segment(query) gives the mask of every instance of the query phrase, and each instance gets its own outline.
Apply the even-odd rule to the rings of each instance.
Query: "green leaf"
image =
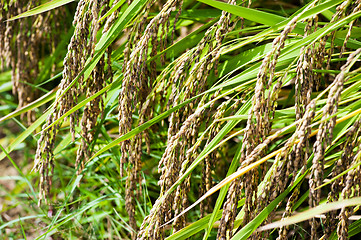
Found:
[[[44,122],[51,111],[49,110],[45,113],[39,118],[29,127],[23,132],[6,148],[6,152],[10,153],[12,151],[29,136]],[[5,152],[2,152],[0,155],[0,161],[6,156]]]
[[[227,12],[254,22],[270,26],[273,26],[282,22],[286,20],[287,18],[266,12],[250,8],[243,7],[230,4],[218,1],[212,0],[197,0],[206,4]],[[317,6],[311,8],[306,11],[300,16],[300,20],[307,18],[311,16],[322,12],[344,1],[342,0],[334,0],[328,1]],[[300,24],[301,28],[304,27],[304,24]],[[309,5],[313,2],[311,2],[306,5]],[[292,15],[291,17],[288,19],[292,19]],[[301,11],[302,9],[298,10]]]
[[[328,212],[346,207],[361,205],[361,197],[354,197],[356,198],[347,199],[334,202],[328,203],[323,204],[311,209],[305,211],[288,218],[269,224],[259,228],[258,231],[263,231],[271,229],[277,228],[294,224],[313,218],[317,216]]]
[[[58,88],[56,88],[54,89],[43,96],[39,98],[25,106],[21,108],[16,110],[5,116],[0,119],[0,123],[4,121],[20,115],[29,111],[30,111],[35,108],[41,106],[55,98],[56,94],[56,92]]]
[[[12,82],[4,82],[6,83],[2,83],[0,87],[0,93],[3,92],[10,91],[12,88]]]
[[[40,219],[44,217],[46,215],[40,214],[42,215],[28,216],[24,217],[20,217],[17,219],[12,220],[0,226],[0,230],[12,225],[19,222],[20,221],[22,221],[30,219]]]
[[[15,169],[16,169],[23,179],[28,185],[32,193],[32,197],[35,199],[37,199],[37,197],[35,193],[34,189],[32,185],[28,179],[21,170],[16,163],[11,157],[5,149],[0,145],[0,148],[5,154],[12,164]]]
[[[114,12],[120,7],[124,4],[125,0],[122,0],[118,2],[113,6],[112,7],[105,15],[100,18],[98,22],[100,22],[104,20],[105,18],[109,16]]]
[[[187,226],[179,231],[178,231],[165,239],[168,240],[181,240],[186,239],[201,231],[205,228],[206,228],[208,223],[213,215],[215,216],[215,219],[219,219],[221,217],[222,213],[222,211],[216,211],[214,210],[211,216],[211,214],[210,214],[199,220]]]
[[[23,13],[13,17],[7,20],[8,21],[12,21],[18,19],[35,15],[51,10],[56,8],[67,4],[74,1],[75,0],[55,0],[48,2],[32,9],[27,11]]]
[[[252,21],[270,26],[272,26],[278,23],[283,21],[285,18],[277,15],[249,8],[233,5],[226,3],[218,1],[212,0],[198,0],[198,1],[214,7],[219,9],[244,18]]]

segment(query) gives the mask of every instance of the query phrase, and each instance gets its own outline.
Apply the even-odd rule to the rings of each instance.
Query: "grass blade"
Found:
[[[76,0],[53,0],[27,11],[23,13],[13,17],[7,20],[8,21],[12,21],[18,19],[36,15],[42,13],[46,12],[59,7],[67,4]]]

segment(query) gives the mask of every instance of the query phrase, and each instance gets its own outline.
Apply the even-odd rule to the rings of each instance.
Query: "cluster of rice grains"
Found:
[[[297,16],[289,22],[279,36],[275,38],[272,44],[272,49],[265,57],[258,73],[254,96],[252,100],[253,105],[248,115],[248,119],[242,145],[239,170],[240,169],[258,160],[260,156],[270,142],[270,139],[266,139],[271,129],[271,121],[274,115],[275,105],[275,100],[277,99],[279,90],[282,85],[282,80],[287,76],[283,76],[273,85],[275,67],[281,50],[284,46],[286,37],[294,28],[299,17]],[[260,178],[258,170],[253,170],[246,174],[242,180],[238,179],[232,182],[228,191],[226,202],[224,203],[223,212],[217,238],[222,239],[227,239],[231,237],[233,231],[239,197],[242,188],[244,189],[245,199],[243,223],[245,224],[255,217],[258,212],[271,200],[278,191],[282,191],[285,186],[278,186],[277,189],[272,189],[273,194],[269,195],[272,183],[276,183],[284,172],[283,169],[277,170],[285,165],[280,164],[277,167],[277,162],[281,161],[279,156],[274,166],[274,173],[267,182],[267,183],[262,195],[258,196],[258,183]],[[260,235],[254,234],[251,238],[259,239]],[[265,174],[266,169],[261,169],[261,175]],[[289,151],[286,147],[285,151]]]
[[[315,206],[320,200],[321,192],[314,187],[321,185],[322,176],[323,174],[324,156],[322,155],[331,143],[333,136],[332,132],[335,126],[336,120],[335,114],[336,114],[339,100],[347,74],[349,71],[353,61],[355,60],[356,55],[360,55],[361,49],[358,49],[349,55],[345,64],[341,67],[341,71],[336,77],[331,85],[326,104],[323,108],[323,114],[321,122],[314,146],[314,156],[310,179],[310,191],[309,204]],[[360,159],[360,123],[361,119],[359,119],[349,128],[343,148],[343,152],[341,157],[335,164],[332,174],[334,177],[347,168],[357,163]],[[332,184],[330,193],[328,195],[328,201],[335,201],[339,198],[344,199],[354,196],[360,196],[360,169],[356,168],[348,173],[346,176],[343,176]],[[339,219],[337,232],[340,239],[347,239],[348,225],[348,219],[353,212],[350,208],[343,208],[340,213],[338,218],[336,218],[336,212],[331,212],[327,214],[325,236],[327,239],[330,235],[332,230],[334,230],[337,222],[336,219]],[[313,218],[312,225],[312,229],[315,229],[312,236],[317,236],[316,231],[316,224]],[[354,151],[355,147],[359,148],[355,155]],[[351,194],[351,188],[354,191]],[[341,192],[340,196],[337,195]]]
[[[317,131],[311,135],[311,125],[315,117],[316,101],[311,99],[312,91],[319,88],[321,84],[316,80],[325,77],[315,73],[312,69],[329,69],[333,67],[330,60],[332,55],[331,50],[325,50],[325,46],[328,39],[332,39],[331,43],[334,48],[335,32],[322,38],[316,43],[302,48],[296,66],[296,73],[293,79],[295,86],[295,98],[296,130],[277,154],[274,162],[268,171],[263,167],[246,173],[242,179],[236,180],[231,183],[226,200],[223,207],[223,212],[218,232],[217,239],[230,239],[235,232],[234,221],[237,214],[237,204],[240,196],[245,196],[245,203],[242,210],[244,213],[241,227],[249,222],[273,200],[284,191],[286,186],[293,184],[297,176],[304,174],[307,167],[307,160],[312,157],[312,165],[309,178],[309,207],[314,207],[319,204],[321,197],[321,189],[315,189],[322,184],[324,179],[324,165],[325,151],[332,142],[338,104],[347,74],[354,63],[355,57],[359,57],[360,49],[351,53],[343,66],[335,66],[341,71],[327,89],[329,93],[326,104],[322,109],[322,118]],[[300,14],[289,22],[279,36],[274,39],[272,49],[264,58],[258,74],[253,101],[244,135],[240,161],[240,170],[258,159],[265,153],[267,146],[274,138],[268,137],[275,109],[275,102],[278,97],[278,92],[288,72],[277,78],[274,74],[278,56],[287,36],[294,28]],[[336,163],[331,172],[331,176],[336,176],[344,170],[358,162],[360,158],[359,149],[355,155],[354,148],[359,146],[359,120],[350,127],[342,156]],[[328,201],[333,201],[359,195],[359,173],[356,169],[332,184],[332,190],[329,194]],[[323,237],[327,239],[336,227],[340,239],[347,239],[348,217],[354,212],[349,208],[343,208],[337,217],[335,211],[327,215],[323,233]],[[351,1],[346,1],[337,7],[337,11],[331,22],[344,16],[349,12],[359,11],[360,5],[359,1],[351,5]],[[288,200],[282,218],[290,216],[294,205],[298,198],[300,183],[293,191]],[[306,20],[305,37],[317,30],[317,16]],[[313,218],[310,222],[312,239],[318,239],[320,232],[320,221]],[[354,21],[349,26],[348,32],[343,44],[340,48],[339,56],[343,56]],[[282,227],[279,231],[278,239],[288,239],[289,235],[288,227]],[[251,239],[267,238],[268,232],[260,233],[256,232],[251,235]],[[311,144],[309,137],[317,133],[316,140],[313,144],[313,157],[309,153]],[[271,213],[264,224],[272,220],[275,215]],[[273,83],[276,78],[277,82]],[[342,192],[341,196],[337,195]]]
[[[336,122],[336,115],[340,97],[347,74],[354,63],[354,57],[360,53],[360,48],[358,50],[350,54],[346,62],[343,66],[337,65],[336,68],[341,71],[334,79],[332,83],[328,86],[329,93],[327,99],[326,104],[322,109],[322,115],[321,122],[318,128],[316,139],[313,146],[313,151],[314,155],[312,161],[312,165],[309,180],[309,206],[314,207],[318,205],[321,199],[321,189],[315,189],[322,184],[324,177],[324,173],[325,153],[333,139],[333,132]],[[312,52],[321,57],[317,62],[316,68],[331,69],[331,56],[336,48],[334,45],[335,36],[336,32],[334,30],[331,34],[321,38],[319,46],[314,46]],[[345,220],[351,215],[344,215],[345,209],[342,210],[338,218],[335,211],[326,214],[326,218],[323,237],[327,239],[335,228],[337,222],[341,220],[338,230],[339,239],[347,239],[347,225]],[[332,18],[331,23],[349,14],[359,11],[361,6],[361,1],[345,1],[336,8],[336,12]],[[346,159],[351,159],[354,154],[353,149],[356,145],[347,151],[348,141],[353,141],[359,137],[351,134],[352,138],[347,141],[341,159],[337,161],[331,172],[331,176],[337,176],[343,168],[350,166]],[[332,184],[330,193],[327,198],[329,202],[338,200],[340,191],[344,186],[345,182],[342,177]],[[320,221],[314,218],[310,221],[311,227],[311,239],[318,239],[319,232]],[[349,26],[347,33],[342,46],[339,50],[339,57],[343,56],[354,22],[353,20]],[[331,48],[326,51],[325,48],[326,41],[331,38]],[[349,188],[351,183],[355,188],[358,182],[347,183]],[[326,55],[326,67],[321,65]],[[342,195],[340,199],[349,197],[349,195]],[[357,120],[355,124],[357,129],[359,124]],[[307,65],[311,66],[310,61]],[[318,80],[321,77],[317,76]]]
[[[301,48],[299,58],[287,70],[294,66],[291,77],[295,87],[295,129],[279,151],[271,165],[264,164],[231,183],[224,204],[216,239],[230,239],[238,229],[253,220],[263,209],[290,185],[309,172],[309,206],[314,207],[320,204],[322,191],[316,188],[324,182],[325,153],[332,142],[340,96],[351,68],[360,54],[361,50],[351,51],[347,46],[355,20],[348,27],[344,41],[339,47],[335,46],[336,32],[332,32],[310,45]],[[175,34],[175,29],[184,0],[169,0],[161,7],[155,0],[150,0],[140,12],[127,30],[127,40],[124,52],[123,80],[119,96],[119,136],[123,135],[154,117],[154,105],[160,106],[168,110],[206,90],[208,77],[213,74],[217,75],[217,67],[225,35],[233,29],[238,19],[225,12],[206,32],[204,36],[196,46],[180,56],[159,73],[156,62],[165,65],[168,56],[159,53],[171,45]],[[146,131],[120,143],[120,175],[127,175],[125,199],[132,239],[163,239],[169,231],[163,225],[175,217],[171,231],[176,232],[186,226],[186,215],[179,215],[188,205],[188,195],[193,179],[190,174],[180,182],[180,177],[184,175],[203,146],[207,146],[219,132],[225,115],[232,115],[240,109],[243,99],[223,98],[219,99],[220,91],[203,95],[171,114],[168,119],[168,135],[166,148],[158,164],[160,195],[138,230],[136,200],[140,197],[142,183],[141,174],[143,146],[150,152],[150,133]],[[35,167],[41,174],[40,200],[47,200],[53,168],[53,150],[56,136],[63,122],[54,123],[77,104],[80,94],[88,97],[102,89],[112,78],[110,63],[111,49],[103,56],[87,79],[82,76],[77,81],[73,81],[84,67],[86,60],[94,55],[97,34],[104,23],[97,21],[109,8],[110,1],[81,0],[78,4],[73,24],[75,28],[64,63],[63,77],[52,112],[43,128],[36,154]],[[301,12],[289,22],[272,42],[272,49],[265,56],[259,69],[243,138],[239,164],[239,170],[263,158],[271,144],[282,135],[284,130],[272,129],[279,93],[284,83],[289,80],[288,71],[280,73],[276,71],[276,66],[287,39],[300,21]],[[79,144],[76,161],[77,172],[81,173],[94,145],[94,129],[104,108],[102,97],[98,97],[85,106],[81,116]],[[342,155],[332,166],[330,177],[334,177],[360,161],[360,131],[361,120],[357,120],[349,129],[342,150]],[[333,182],[327,198],[329,202],[360,195],[360,171],[359,166]],[[341,239],[347,239],[348,219],[355,209],[344,208],[339,212],[330,212],[326,217],[323,234],[326,239],[335,229]],[[219,156],[215,151],[202,159],[200,196],[212,188],[212,173]],[[329,24],[360,10],[360,1],[346,1],[339,5]],[[299,198],[301,184],[308,184],[301,180],[286,200],[282,219],[291,216],[295,203]],[[9,27],[0,38],[4,47],[0,56],[17,55],[8,46],[12,42],[6,38],[15,32]],[[304,38],[318,30],[318,16],[304,20]],[[324,92],[329,92],[325,103],[314,99],[310,96],[322,88],[321,77],[331,82]],[[310,225],[312,240],[321,236],[320,220],[311,219]],[[70,126],[74,143],[80,111],[69,115]],[[235,228],[235,222],[238,212],[237,206],[241,197],[245,197],[242,222]],[[211,203],[209,199],[200,206],[202,216],[212,211]],[[287,226],[278,230],[278,239],[287,239],[290,231]],[[339,74],[334,78],[328,74],[320,75],[315,70],[338,70]],[[254,232],[250,239],[268,238],[269,232]],[[114,18],[114,13],[105,21],[103,32],[108,30]],[[338,57],[349,56],[342,64],[332,62],[336,52]],[[159,13],[149,18],[151,10],[159,6]],[[271,213],[263,224],[272,221],[277,214]],[[16,61],[6,63],[13,67]],[[138,119],[134,120],[134,115],[139,115]],[[307,169],[307,160],[311,167]],[[230,0],[230,5],[237,2]],[[315,107],[323,106],[321,110]],[[159,54],[160,61],[156,61]]]
[[[149,57],[154,57],[158,51],[163,51],[167,45],[168,34],[170,33],[172,42],[177,19],[180,13],[177,9],[181,9],[183,3],[182,0],[171,0],[166,2],[157,15],[148,22],[147,21],[148,13],[155,3],[155,1],[149,1],[146,7],[135,22],[132,28],[130,29],[124,55],[124,76],[121,91],[119,97],[119,134],[122,135],[128,132],[132,129],[132,115],[136,110],[139,115],[139,121],[133,124],[141,125],[153,117],[153,110],[152,108],[155,94],[150,90],[157,75],[156,65],[156,61],[151,61],[148,68],[147,61]],[[140,175],[142,148],[143,140],[146,144],[148,154],[150,150],[150,145],[147,132],[143,132],[130,139],[121,143],[121,163],[120,172],[123,176],[123,170],[126,164],[127,173],[126,190],[126,209],[128,213],[130,226],[136,231],[137,227],[135,217],[135,197],[140,197],[141,187],[141,180]],[[176,17],[172,29],[170,29],[170,14],[176,10]],[[136,238],[136,233],[132,232],[132,239]],[[164,64],[164,54],[161,59]]]
[[[78,103],[78,97],[82,94],[89,98],[105,86],[106,81],[111,81],[112,75],[108,57],[108,66],[106,67],[104,55],[100,60],[88,78],[86,80],[82,75],[77,81],[73,81],[78,75],[83,68],[87,59],[94,55],[94,50],[96,42],[96,36],[101,25],[99,21],[100,17],[104,15],[109,8],[109,1],[79,1],[76,11],[73,23],[75,30],[68,47],[68,51],[64,61],[64,67],[63,76],[52,111],[49,115],[38,142],[38,147],[36,152],[34,168],[38,170],[41,174],[39,199],[47,201],[47,196],[49,192],[52,181],[53,161],[53,150],[56,136],[63,121],[59,121],[55,123],[58,119]],[[97,122],[97,118],[101,115],[104,106],[102,97],[100,96],[91,101],[85,106],[80,123],[80,132],[81,138],[77,153],[76,164],[77,171],[79,174],[84,166],[83,161],[89,158],[90,152],[94,137],[94,128]],[[78,123],[79,113],[75,112],[69,116],[71,133],[75,142],[75,128]],[[109,57],[111,53],[110,47],[107,56]],[[112,16],[106,21],[113,21]],[[105,27],[103,31],[108,30]]]
[[[0,4],[0,70],[4,70],[9,66],[12,71],[13,92],[18,98],[18,107],[20,108],[27,105],[35,100],[39,95],[38,89],[33,87],[40,71],[39,64],[47,54],[54,52],[58,41],[59,29],[59,24],[66,15],[62,9],[58,9],[46,13],[33,16],[12,21],[6,21],[6,20],[18,15],[40,4],[42,1],[28,1],[20,0],[16,1],[2,0]],[[35,120],[35,116],[34,112],[30,111],[21,115],[22,119],[26,119],[29,125]],[[51,71],[53,73],[55,69],[55,65],[53,65]],[[63,27],[66,28],[65,22]]]
[[[264,165],[247,173],[240,179],[233,181],[229,188],[218,230],[217,239],[230,239],[236,231],[234,224],[237,213],[238,200],[244,196],[243,219],[240,228],[251,221],[272,201],[290,185],[294,184],[296,179],[309,171],[309,206],[313,207],[319,204],[321,197],[321,190],[316,188],[321,185],[324,179],[324,158],[327,147],[332,142],[338,104],[343,85],[350,70],[361,50],[351,52],[343,67],[330,63],[336,50],[326,50],[326,44],[329,40],[334,49],[339,49],[339,57],[346,55],[346,48],[354,21],[348,25],[347,35],[342,45],[337,48],[334,43],[336,33],[332,32],[311,45],[301,48],[295,67],[291,82],[295,84],[295,101],[296,129],[278,152],[272,165],[268,168]],[[167,146],[158,165],[160,176],[159,184],[161,188],[161,192],[149,214],[144,220],[136,239],[163,239],[166,231],[163,224],[175,217],[172,228],[174,233],[186,225],[186,214],[180,215],[188,204],[187,193],[190,189],[191,179],[190,174],[176,186],[177,182],[197,156],[197,150],[201,145],[202,141],[207,145],[219,131],[221,125],[217,122],[229,109],[238,110],[240,101],[232,104],[230,99],[217,106],[213,104],[206,106],[217,112],[212,117],[204,107],[206,97],[189,104],[180,111],[175,111],[169,118]],[[283,133],[279,131],[270,136],[279,92],[287,77],[287,71],[276,75],[276,65],[287,38],[297,25],[302,12],[290,21],[273,41],[271,51],[266,54],[260,67],[247,123],[245,128],[239,164],[241,169],[260,159],[266,152],[269,145]],[[168,101],[168,108],[174,106],[205,90],[206,79],[211,71],[218,63],[220,48],[224,33],[232,29],[229,14],[223,13],[218,22],[208,29],[204,37],[195,48],[191,49],[174,61],[173,65],[164,70],[156,79],[157,89],[172,89]],[[140,124],[144,123],[146,117],[153,115],[148,108],[155,99],[155,92],[147,90],[154,79],[155,68],[154,63],[150,63],[150,71],[145,65],[148,46],[152,45],[150,57],[156,55],[157,38],[152,36],[159,31],[157,24],[161,26],[168,20],[165,14],[175,2],[169,1],[145,29],[146,34],[139,38],[136,44],[128,47],[127,65],[120,102],[120,133],[124,134],[131,129],[131,114],[138,108]],[[142,142],[149,146],[146,132],[122,144],[122,164],[128,163],[128,188],[127,199],[133,199],[139,178],[140,155]],[[337,161],[330,175],[336,176],[348,167],[360,161],[360,152],[353,149],[359,146],[360,121],[356,121],[350,129],[343,150],[342,158]],[[327,200],[334,201],[340,198],[347,198],[359,194],[359,173],[357,168],[332,184],[332,189]],[[329,92],[325,106],[320,111],[322,115],[319,125],[315,125],[316,106],[319,99],[312,99],[310,94],[322,87],[318,79],[332,77],[315,73],[314,69],[330,70],[334,67],[341,71],[327,88]],[[352,209],[344,208],[337,217],[333,212],[326,216],[326,227],[323,234],[326,239],[336,227],[340,238],[347,238],[348,217],[352,214]],[[211,167],[217,160],[216,154],[212,153],[203,160],[200,195],[206,192],[212,187]],[[352,12],[359,11],[360,2],[346,1],[339,6],[330,24]],[[300,193],[301,181],[294,189],[286,202],[282,218],[290,216]],[[304,38],[318,30],[318,16],[305,19]],[[312,239],[316,239],[320,231],[319,220],[311,219],[310,224]],[[278,232],[278,239],[286,239],[290,236],[288,227],[281,227]],[[199,134],[201,121],[214,122],[203,134]],[[267,238],[269,232],[256,233],[251,234],[251,239]],[[129,215],[134,218],[134,201],[126,205]],[[200,205],[202,217],[209,209],[209,202]],[[142,91],[148,94],[148,98],[140,99],[135,97]],[[271,221],[276,215],[272,212],[263,224]],[[312,158],[311,170],[307,170],[307,161]],[[318,130],[311,133],[312,126],[318,126]],[[141,24],[133,27],[140,30],[143,22],[139,20]],[[131,105],[135,98],[138,106]],[[208,101],[217,97],[218,91]],[[314,155],[310,154],[312,143]],[[336,196],[337,192],[342,192],[341,196]],[[168,75],[168,82],[163,80]],[[311,139],[315,134],[317,139]]]
[[[198,131],[203,119],[211,119],[215,120],[222,117],[230,102],[225,103],[219,106],[216,115],[212,117],[203,107],[206,98],[194,101],[180,110],[172,113],[169,119],[167,146],[158,165],[160,176],[159,184],[161,188],[161,193],[149,214],[144,220],[138,234],[137,239],[163,239],[165,232],[162,225],[184,210],[188,203],[187,193],[190,189],[190,177],[186,178],[171,194],[167,192],[185,171],[195,158],[199,146],[207,136],[209,142],[219,129],[220,124],[213,125],[207,133],[198,137]],[[229,32],[233,27],[230,23],[230,14],[224,12],[218,21],[206,32],[204,37],[198,45],[178,58],[170,69],[166,69],[167,74],[160,74],[156,80],[158,85],[153,89],[162,89],[160,95],[166,94],[168,88],[172,89],[167,104],[167,108],[173,107],[205,90],[207,77],[217,65],[220,54],[220,49],[225,33]],[[143,49],[148,49],[147,45],[149,36],[145,34],[134,47],[128,61],[133,61],[132,67],[139,64],[139,68],[133,68],[134,73],[126,72],[124,77],[133,76],[132,81],[140,76],[134,76],[142,67],[145,60],[142,54]],[[166,3],[160,12],[147,26],[145,32],[149,31],[151,36],[159,31],[157,25],[170,26],[163,24],[168,21],[167,14],[172,6],[177,6],[180,10],[183,3],[171,0]],[[212,160],[208,157],[205,161],[203,176],[205,182],[203,192],[211,187],[210,171],[210,164]],[[144,104],[139,107],[141,124],[150,102],[154,100],[154,92],[151,92],[145,100],[136,101]],[[185,216],[181,216],[173,222],[173,230],[177,231],[185,226],[186,220]],[[134,110],[122,110],[131,105],[123,103],[128,99],[121,96],[120,109],[121,117],[127,116]],[[141,136],[135,138],[136,144],[124,144],[124,150],[130,152],[130,146],[139,147],[141,143]],[[128,164],[138,164],[130,159],[136,156],[126,155],[121,156],[128,157]],[[213,99],[217,96],[218,92],[209,98]],[[157,44],[156,40],[152,40],[152,44]],[[123,81],[123,87],[129,83]],[[214,103],[208,107],[214,109]],[[160,44],[161,50],[165,44]],[[133,182],[138,177],[132,177]],[[155,46],[153,45],[153,49],[151,54],[153,54]],[[147,138],[143,136],[145,143]],[[130,121],[126,117],[125,121]],[[125,124],[121,124],[121,129]],[[150,72],[149,76],[154,75]],[[132,152],[140,151],[141,149]]]

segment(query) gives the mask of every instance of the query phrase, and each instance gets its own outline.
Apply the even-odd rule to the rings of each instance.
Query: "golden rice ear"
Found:
[[[314,67],[317,62],[315,55],[316,50],[315,45],[314,43],[311,47],[302,47],[300,51],[300,56],[297,62],[295,82],[295,104],[296,120],[301,119],[306,110],[306,106],[310,103],[311,99],[312,88],[314,87],[315,83],[314,83],[317,76],[313,71]],[[304,33],[304,37],[308,36],[317,30],[318,22],[318,14],[306,20],[306,24]],[[316,1],[315,3],[312,7],[316,6]]]
[[[285,147],[276,158],[279,162],[274,165],[273,170],[269,179],[267,179],[266,186],[262,193],[260,202],[264,201],[269,202],[276,198],[275,194],[270,198],[266,197],[271,193],[272,186],[277,189],[277,192],[282,192],[288,183],[288,177],[292,172],[292,178],[289,184],[290,185],[294,182],[299,170],[301,175],[304,173],[307,167],[307,160],[309,156],[309,138],[311,131],[311,124],[315,115],[315,102],[313,99],[307,106],[302,118],[298,122],[296,131],[293,135],[287,142]],[[295,190],[289,198],[286,204],[286,208],[282,216],[283,219],[292,215],[294,205],[299,195],[300,191],[299,190],[300,186],[299,184]],[[287,239],[289,227],[283,227],[279,229],[279,237],[276,239]]]
[[[360,196],[360,187],[361,167],[359,166],[354,169],[348,172],[344,182],[344,187],[341,193],[341,199],[345,199],[350,198],[356,196]],[[353,208],[349,207],[345,207],[341,209],[341,210],[338,216],[339,220],[337,227],[337,232],[338,238],[344,240],[349,239],[348,233],[349,231],[349,217],[355,213],[358,209],[358,207]],[[359,141],[358,149],[357,153],[353,155],[352,165],[359,163],[361,159],[361,145]]]
[[[78,97],[84,93],[87,98],[93,95],[104,87],[106,78],[111,80],[112,75],[110,62],[111,48],[107,49],[108,57],[107,61],[108,65],[106,70],[106,64],[104,55],[86,81],[82,75],[77,82],[67,90],[68,87],[84,67],[86,59],[94,54],[94,48],[97,40],[96,35],[100,27],[99,19],[109,7],[109,1],[79,1],[76,11],[73,22],[75,29],[72,37],[68,46],[68,51],[64,61],[64,66],[63,77],[57,95],[57,101],[53,108],[53,113],[49,115],[40,137],[35,158],[35,169],[39,170],[41,174],[40,189],[39,197],[40,201],[46,198],[50,190],[51,181],[51,177],[53,169],[53,150],[56,136],[63,122],[61,121],[49,128],[48,127],[78,103]],[[88,159],[94,138],[94,130],[98,118],[102,113],[104,109],[102,96],[99,96],[85,106],[81,119],[81,142],[77,154],[75,166],[79,175],[84,166],[84,160]],[[75,112],[69,116],[70,124],[70,130],[74,142],[76,137],[75,128],[81,113]]]
[[[155,76],[157,75],[155,61],[151,61],[148,68],[147,64],[148,56],[152,57],[156,55],[160,46],[160,52],[166,47],[168,35],[170,13],[177,8],[181,9],[183,1],[168,1],[162,8],[159,14],[152,19],[147,23],[148,12],[155,1],[150,1],[138,20],[135,23],[128,37],[128,41],[124,53],[124,76],[122,84],[122,89],[119,96],[119,134],[122,135],[128,132],[132,127],[133,122],[132,115],[135,111],[138,111],[140,120],[137,124],[142,124],[147,120],[149,111],[148,107],[153,99],[154,93],[149,93],[149,86],[152,86]],[[141,186],[141,180],[140,176],[142,144],[143,139],[148,145],[149,150],[149,142],[147,142],[147,133],[140,133],[131,140],[128,140],[121,143],[121,165],[120,170],[122,176],[125,164],[127,164],[126,203],[126,208],[130,218],[130,225],[133,229],[137,229],[134,212],[135,212],[135,196],[134,192]],[[149,55],[148,51],[149,47],[151,51]],[[131,238],[135,238],[134,232]]]
[[[318,205],[321,197],[321,189],[315,189],[322,184],[323,179],[324,159],[324,155],[326,147],[330,144],[333,138],[333,130],[335,126],[336,122],[336,117],[334,116],[338,108],[338,104],[340,96],[345,80],[345,74],[349,71],[349,67],[352,63],[354,59],[361,51],[361,49],[358,49],[349,56],[346,63],[341,67],[341,71],[336,77],[333,82],[330,86],[330,90],[328,95],[326,104],[323,108],[323,113],[321,123],[316,137],[316,141],[313,146],[314,157],[312,163],[311,172],[309,182],[310,193],[309,196],[309,204],[312,208]],[[315,219],[311,219],[311,236],[316,237],[317,233],[318,224]]]
[[[199,194],[200,197],[207,192],[213,187],[213,181],[211,172],[215,170],[215,164],[220,160],[218,154],[213,152],[205,157],[202,169],[202,175],[201,188]],[[216,108],[214,116],[209,115],[205,117],[208,118],[209,122],[211,121],[215,124],[210,124],[210,128],[207,134],[207,138],[206,145],[208,145],[219,132],[223,122],[219,121],[224,116],[229,104],[234,100],[230,99],[224,102]],[[211,212],[211,200],[210,198],[200,203],[201,216],[205,216],[207,212]],[[239,98],[232,106],[233,110],[238,104],[241,100]]]
[[[98,117],[102,115],[104,109],[103,96],[99,96],[85,105],[81,121],[81,143],[77,152],[76,163],[77,173],[80,174],[84,167],[84,160],[87,161],[90,157],[90,151],[93,147],[94,143],[94,135]],[[107,48],[108,60],[108,65],[106,70],[105,56],[103,55],[92,72],[91,76],[86,81],[82,83],[86,98],[91,97],[105,87],[107,78],[110,84],[112,79],[110,59],[111,53],[111,48]],[[89,46],[90,54],[83,57],[85,58],[94,55],[96,42],[97,41],[96,36],[101,26],[99,20],[104,13],[109,9],[109,1],[93,1],[91,6],[89,6],[90,13],[91,15],[90,20],[89,42],[88,40],[87,46]],[[107,19],[106,24],[110,21],[113,21],[112,16]]]
[[[257,76],[257,81],[255,89],[255,94],[252,100],[252,107],[250,110],[242,146],[240,163],[242,168],[256,160],[263,150],[256,155],[252,154],[254,150],[260,144],[264,144],[261,146],[268,146],[264,142],[271,128],[271,123],[270,121],[273,117],[275,109],[275,102],[278,98],[278,94],[285,76],[278,81],[270,90],[273,82],[276,64],[282,48],[284,47],[285,41],[289,33],[295,28],[300,14],[292,19],[285,27],[278,37],[276,37],[272,43],[272,50],[267,53],[263,60]],[[257,196],[259,174],[257,170],[253,170],[245,174],[243,180],[232,183],[229,189],[221,220],[222,227],[219,229],[217,237],[221,239],[228,237],[232,237],[233,224],[235,217],[236,206],[238,201],[239,189],[244,186],[245,196],[245,201],[243,226],[253,219],[262,207],[257,204],[259,204]],[[256,234],[251,237],[254,239],[261,237]],[[267,200],[263,200],[261,205],[266,204]],[[267,96],[265,90],[270,89]],[[255,118],[256,123],[253,122],[253,118]]]
[[[335,163],[331,176],[333,178],[337,176],[348,168],[357,163],[355,157],[357,154],[354,153],[354,149],[357,148],[359,149],[360,141],[359,137],[360,133],[361,119],[359,119],[351,126],[347,132],[345,141],[343,145],[343,152],[341,156]],[[348,218],[350,213],[352,213],[351,208],[346,208],[341,210],[339,217],[337,211],[332,211],[326,214],[326,220],[324,224],[326,226],[324,234],[325,238],[329,238],[332,232],[336,229],[338,224],[340,229],[337,231],[340,233],[339,237],[345,237],[348,230]],[[341,199],[349,198],[350,196],[345,193],[349,190],[345,190],[344,194],[340,196],[339,192],[343,193],[343,189],[347,189],[356,188],[357,184],[356,180],[357,176],[353,176],[354,172],[350,175],[343,175],[334,181],[331,186],[331,190],[328,195],[327,202],[338,201],[341,196]],[[341,223],[339,222],[338,218],[341,219]]]
[[[206,80],[212,69],[216,64],[218,60],[221,43],[226,32],[232,29],[229,22],[229,14],[224,12],[219,21],[215,24],[206,32],[205,36],[197,46],[182,56],[175,64],[170,74],[170,80],[166,81],[171,83],[172,91],[170,95],[167,107],[174,105],[203,91],[205,86]],[[198,139],[198,129],[204,116],[204,110],[193,112],[195,104],[202,106],[203,102],[196,101],[190,104],[180,111],[173,112],[169,118],[168,137],[168,143],[165,151],[159,164],[159,170],[161,174],[159,183],[163,194],[170,187],[192,162],[196,155],[196,150],[203,139]],[[163,230],[153,227],[160,226],[187,206],[187,199],[186,195],[189,190],[189,179],[181,184],[174,193],[167,196],[152,209],[150,217],[145,220],[139,233],[138,238],[143,239],[147,238],[154,239],[162,235]],[[177,218],[173,226],[176,230],[184,226],[184,217]],[[170,85],[164,84],[164,90]],[[200,58],[201,53],[204,53],[204,57]],[[164,22],[166,27],[168,20]],[[165,6],[171,5],[167,3]],[[216,40],[214,44],[213,40]]]
[[[336,31],[334,31],[322,37],[314,47],[312,58],[315,65],[315,69],[325,69],[327,70],[331,68],[331,57],[334,52],[334,50],[338,48],[334,43],[336,35]],[[358,11],[361,7],[361,0],[355,1],[345,1],[338,5],[335,12],[332,17],[328,24],[331,24],[341,19],[350,14]],[[340,58],[342,57],[346,48],[347,43],[350,37],[351,31],[356,20],[349,22],[348,31],[345,37],[344,42],[340,50]],[[317,91],[321,87],[320,79],[325,78],[330,78],[329,74],[325,74],[317,73],[315,79],[314,85]],[[326,50],[326,44],[329,39],[331,47]],[[315,29],[319,26],[314,24]],[[338,68],[341,66],[339,64]]]

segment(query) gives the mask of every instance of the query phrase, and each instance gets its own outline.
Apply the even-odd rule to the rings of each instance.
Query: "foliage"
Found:
[[[2,173],[1,181],[16,180],[16,186],[2,186],[0,235],[7,239],[32,238],[79,239],[262,239],[346,239],[360,232],[360,220],[355,219],[360,204],[361,126],[361,71],[360,64],[361,48],[359,19],[361,15],[361,1],[320,0],[284,2],[258,1],[172,0],[165,1],[141,0],[127,1],[121,0],[39,1],[1,0],[0,31],[0,59],[2,66],[0,94],[1,164],[12,165],[17,174]]]

